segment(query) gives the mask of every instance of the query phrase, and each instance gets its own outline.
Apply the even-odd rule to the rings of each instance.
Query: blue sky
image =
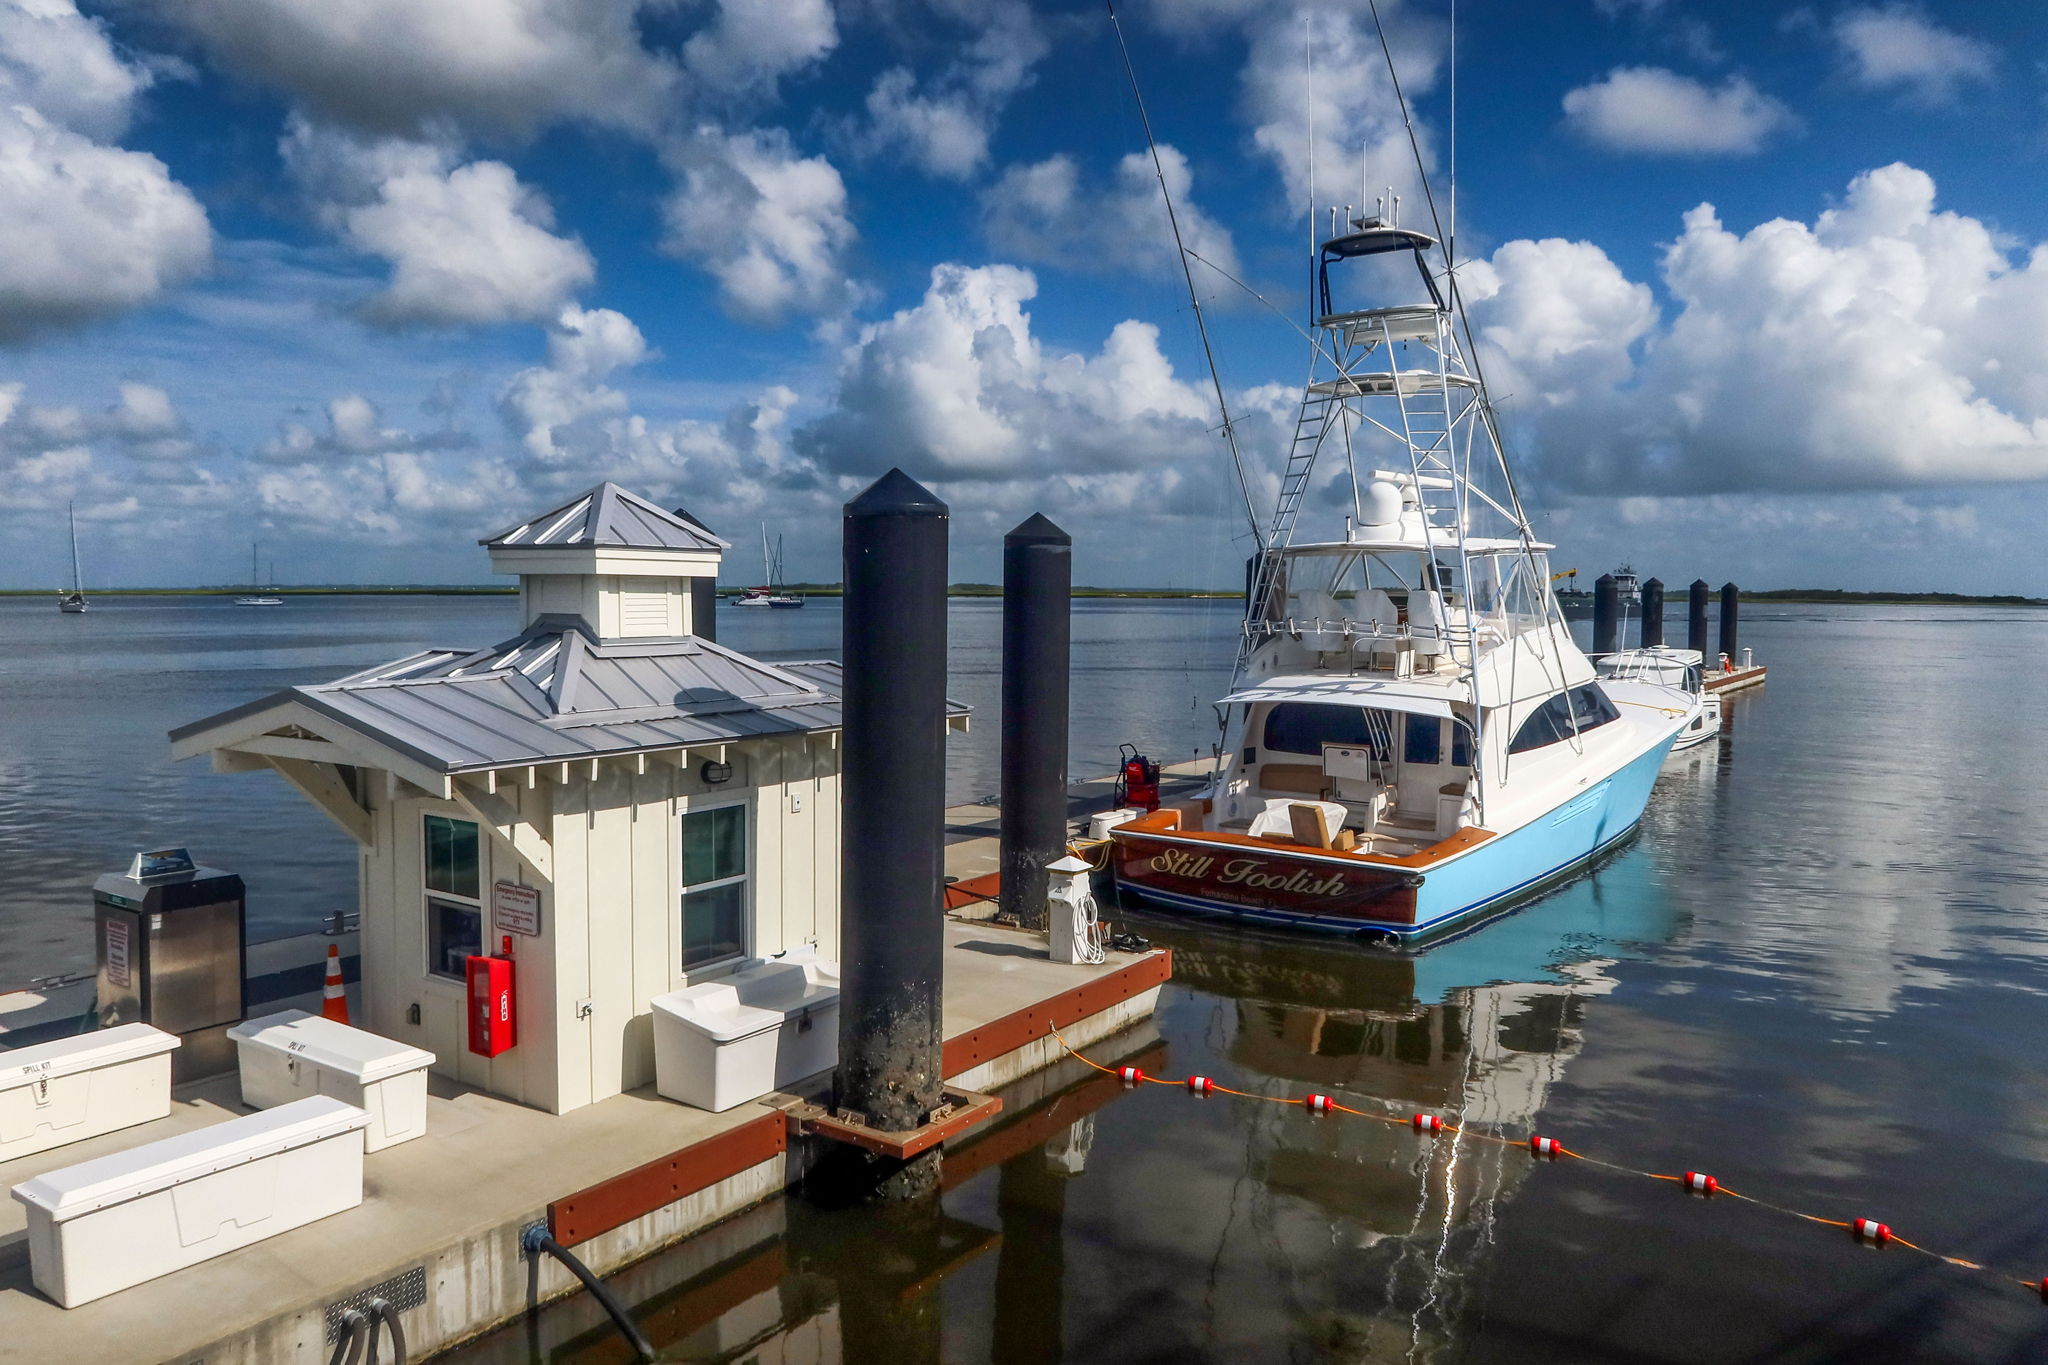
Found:
[[[468,582],[487,576],[473,540],[604,477],[692,510],[741,546],[735,578],[750,578],[760,522],[786,537],[791,578],[837,578],[837,506],[892,463],[935,485],[955,507],[955,576],[993,578],[1002,530],[1041,509],[1072,530],[1083,582],[1189,586],[1233,583],[1247,545],[1144,143],[1102,7],[999,0],[434,0],[0,0],[0,587],[52,587],[64,576],[63,507],[78,504],[90,582],[134,585],[238,582],[257,539],[283,582]],[[2048,506],[2048,206],[2048,16],[2023,4],[1708,5],[1697,0],[1565,0],[1537,7],[1465,0],[1455,16],[1458,232],[1463,275],[1527,496],[1560,561],[1595,573],[1624,558],[1669,580],[2048,593],[2034,529]],[[1306,108],[1315,103],[1319,202],[1357,200],[1361,156],[1420,221],[1418,188],[1364,1],[1290,6],[1242,0],[1129,0],[1121,13],[1193,244],[1298,317],[1305,250]],[[1202,268],[1226,383],[1266,495],[1307,357],[1287,324]],[[1449,191],[1453,27],[1449,3],[1381,4],[1438,194]]]

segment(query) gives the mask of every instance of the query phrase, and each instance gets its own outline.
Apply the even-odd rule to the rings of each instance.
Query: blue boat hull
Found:
[[[1119,875],[1119,887],[1158,907],[1321,931],[1411,940],[1440,935],[1507,908],[1572,873],[1628,837],[1638,825],[1675,731],[1603,780],[1557,808],[1504,835],[1491,839],[1430,869],[1415,888],[1415,905],[1412,923],[1308,914],[1284,905],[1255,906],[1180,894]]]

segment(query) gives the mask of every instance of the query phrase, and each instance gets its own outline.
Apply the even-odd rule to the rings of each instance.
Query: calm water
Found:
[[[1655,1171],[1706,1170],[1743,1192],[1839,1218],[1874,1215],[1921,1244],[2036,1278],[2048,1267],[2048,838],[2037,795],[2048,731],[2029,722],[2048,660],[2048,617],[2013,611],[1874,607],[1757,612],[1744,637],[1774,670],[1768,689],[1733,699],[1731,734],[1670,764],[1637,840],[1593,875],[1467,938],[1411,958],[1146,922],[1178,955],[1154,1038],[1127,1038],[1149,1069],[1285,1096],[1325,1089],[1359,1109],[1435,1109]],[[963,1152],[940,1219],[911,1229],[780,1202],[633,1270],[619,1281],[673,1360],[850,1361],[2029,1361],[2048,1358],[2048,1308],[2014,1284],[1726,1200],[1690,1201],[1665,1185],[1466,1142],[1424,1144],[1398,1128],[1156,1087],[1103,1093],[1078,1077],[1020,1153],[977,1173]],[[9,959],[29,963],[84,905],[89,878],[141,843],[177,837],[250,877],[257,913],[278,924],[350,899],[348,849],[276,783],[165,763],[162,730],[289,682],[330,676],[425,643],[474,643],[508,632],[510,601],[311,602],[254,614],[211,601],[117,603],[83,622],[30,603],[0,602],[0,867],[10,889]],[[1207,743],[1206,697],[1229,650],[1230,607],[1110,602],[1077,608],[1075,771],[1103,770],[1124,737],[1176,758]],[[996,602],[955,603],[952,694],[985,709],[952,755],[955,800],[994,790]],[[579,1302],[481,1344],[466,1361],[622,1359]],[[832,653],[835,612],[722,617],[726,639],[774,658]]]

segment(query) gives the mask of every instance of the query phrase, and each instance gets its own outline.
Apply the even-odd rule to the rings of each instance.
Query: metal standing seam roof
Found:
[[[171,732],[174,741],[287,702],[298,702],[422,763],[449,773],[623,754],[836,729],[842,724],[841,665],[832,661],[767,664],[695,636],[596,641],[572,618],[542,617],[519,636],[486,651],[431,650],[324,684],[296,687]],[[948,715],[966,715],[969,708],[949,700]]]
[[[551,510],[478,541],[492,550],[547,549],[602,546],[617,548],[722,551],[731,545],[692,520],[668,511],[610,482],[604,482]]]

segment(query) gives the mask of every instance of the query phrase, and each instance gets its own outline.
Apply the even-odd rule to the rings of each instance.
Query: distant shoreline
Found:
[[[2011,595],[1978,595],[1937,592],[1893,592],[1828,589],[1785,589],[1741,592],[1741,601],[1767,604],[1816,605],[1838,604],[2048,607],[2048,599]],[[518,587],[495,585],[337,585],[262,588],[264,594],[282,597],[367,596],[516,596]],[[1075,599],[1204,600],[1243,599],[1243,591],[1076,586],[1070,594]],[[248,596],[252,590],[246,587],[203,587],[195,588],[89,588],[88,597]],[[948,596],[1000,598],[1000,584],[960,583],[949,586]],[[840,585],[787,585],[779,590],[803,597],[842,597]],[[54,598],[60,594],[53,589],[0,589],[0,598]],[[720,590],[720,596],[729,600],[741,590],[736,588]],[[1683,600],[1666,598],[1673,611]]]

